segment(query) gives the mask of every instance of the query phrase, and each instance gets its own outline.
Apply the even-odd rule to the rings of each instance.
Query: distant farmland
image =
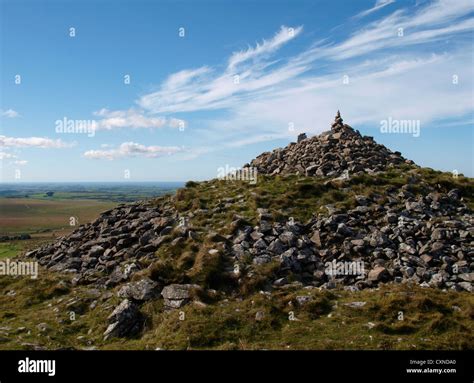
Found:
[[[87,200],[97,200],[111,202],[129,202],[152,198],[168,193],[172,193],[178,188],[184,185],[180,182],[150,182],[136,183],[132,182],[128,183],[112,182],[101,183],[97,182],[86,182],[82,183],[7,183],[1,185],[0,197],[9,198],[29,198],[45,200]]]
[[[0,193],[0,236],[14,237],[23,234],[29,234],[32,238],[20,240],[12,239],[0,241],[0,258],[15,256],[29,249],[34,248],[43,243],[54,241],[58,237],[66,234],[72,231],[80,225],[90,222],[97,218],[100,213],[116,206],[120,203],[144,199],[149,199],[165,194],[174,192],[183,183],[85,183],[81,184],[59,183],[20,183],[16,184],[3,184]],[[69,225],[72,217],[76,221],[74,225]]]
[[[70,226],[69,222],[71,217],[75,217],[80,224],[86,223],[92,220],[98,216],[100,212],[116,206],[114,202],[91,200],[66,200],[52,199],[52,200],[28,198],[0,198],[0,235],[12,235],[24,233],[33,234],[48,230],[70,230],[74,228]]]
[[[0,235],[13,236],[21,234],[30,234],[32,239],[24,240],[12,240],[0,242],[0,258],[16,256],[43,243],[50,242],[56,238],[72,231],[81,224],[94,220],[100,213],[117,205],[117,203],[105,201],[87,200],[50,200],[26,198],[0,198]],[[70,226],[70,217],[77,219],[76,226]]]

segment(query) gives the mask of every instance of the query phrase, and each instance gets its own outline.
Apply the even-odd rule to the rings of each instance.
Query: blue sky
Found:
[[[345,122],[422,166],[474,176],[474,64],[473,60],[474,4],[473,0],[413,1],[372,0],[368,1],[190,1],[25,1],[1,0],[1,112],[0,153],[3,182],[62,181],[183,181],[215,178],[219,167],[243,165],[262,152],[286,145],[302,131],[314,135],[328,129],[338,108]],[[381,122],[389,119],[420,122],[420,134],[382,133]],[[58,121],[65,121],[72,126],[69,133],[58,131]],[[81,133],[79,121],[87,121],[94,134]],[[130,84],[125,83],[125,75],[130,75]]]

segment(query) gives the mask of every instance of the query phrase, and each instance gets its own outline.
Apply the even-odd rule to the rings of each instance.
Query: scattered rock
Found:
[[[146,301],[154,298],[160,295],[157,289],[157,283],[147,278],[141,280],[136,282],[132,282],[122,286],[118,293],[118,297],[131,299],[137,301]]]
[[[193,295],[201,289],[199,285],[191,284],[173,284],[165,287],[164,288],[161,293],[164,299],[164,304],[166,308],[171,309],[176,309],[181,307],[188,303],[192,299]]]
[[[261,321],[263,320],[265,316],[263,311],[257,311],[256,315],[255,316],[255,320],[257,321]]]
[[[368,275],[368,280],[378,282],[387,279],[387,278],[389,275],[389,274],[385,268],[380,266],[378,266],[371,270]]]
[[[137,305],[128,299],[124,299],[115,309],[108,318],[110,324],[104,333],[104,341],[112,337],[123,337],[136,335],[141,330],[143,319]]]

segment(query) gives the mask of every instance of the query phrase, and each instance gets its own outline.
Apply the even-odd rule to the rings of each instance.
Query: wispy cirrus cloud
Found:
[[[282,68],[267,69],[273,65],[267,59],[286,43],[293,39],[301,33],[303,26],[293,27],[282,26],[273,38],[246,50],[234,53],[229,57],[227,65],[224,70],[220,72],[207,66],[178,72],[169,76],[163,83],[158,91],[143,96],[137,102],[140,107],[153,113],[191,112],[201,110],[223,109],[231,107],[236,101],[245,99],[258,91],[278,84],[287,79],[293,78],[304,72],[308,68],[303,65],[295,65],[289,64]]]
[[[322,51],[314,50],[310,52],[310,56],[326,58],[330,60],[342,60],[362,56],[376,51],[399,48],[409,49],[412,45],[432,43],[462,33],[472,33],[474,26],[472,15],[474,11],[474,5],[472,1],[466,0],[451,1],[447,0],[437,0],[415,12],[411,12],[407,9],[400,9],[381,19],[372,22],[353,33],[345,40],[337,44],[329,45]]]
[[[192,68],[170,75],[157,90],[139,98],[136,103],[151,114],[220,110],[226,112],[225,117],[208,122],[215,141],[241,143],[262,141],[284,136],[291,137],[302,131],[317,133],[328,126],[314,126],[314,121],[330,121],[338,108],[354,123],[375,123],[389,115],[423,120],[425,124],[435,120],[472,113],[473,61],[470,54],[474,27],[474,3],[470,0],[449,1],[439,0],[421,6],[398,9],[388,15],[361,26],[344,39],[334,42],[324,36],[312,45],[289,57],[275,56],[279,48],[290,43],[302,33],[302,26],[281,28],[272,39],[231,55],[223,68],[204,65],[199,68]],[[441,47],[440,43],[455,38],[455,42]],[[374,8],[387,6],[389,2],[377,2]],[[293,131],[288,129],[289,124],[295,126]],[[454,76],[461,80],[453,84]],[[440,105],[440,96],[446,101]]]
[[[373,13],[381,9],[382,8],[395,2],[395,0],[376,0],[376,1],[373,7],[364,11],[361,12],[355,16],[353,17],[356,18],[361,18]]]
[[[176,146],[148,146],[132,142],[123,142],[118,148],[105,150],[91,150],[87,151],[82,155],[89,159],[102,159],[111,160],[135,157],[140,157],[155,158],[180,152],[184,149]]]
[[[263,40],[262,44],[257,43],[255,47],[250,47],[246,50],[233,53],[228,62],[228,70],[231,71],[239,65],[250,60],[263,59],[261,58],[276,51],[285,44],[300,34],[304,27],[300,26],[295,28],[291,27],[281,26],[280,30],[276,33],[272,39],[268,40]]]

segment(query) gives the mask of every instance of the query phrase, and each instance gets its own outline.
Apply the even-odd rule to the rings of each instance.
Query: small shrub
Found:
[[[199,185],[200,184],[194,181],[188,181],[187,183],[186,181],[185,187],[188,188],[193,188]]]

